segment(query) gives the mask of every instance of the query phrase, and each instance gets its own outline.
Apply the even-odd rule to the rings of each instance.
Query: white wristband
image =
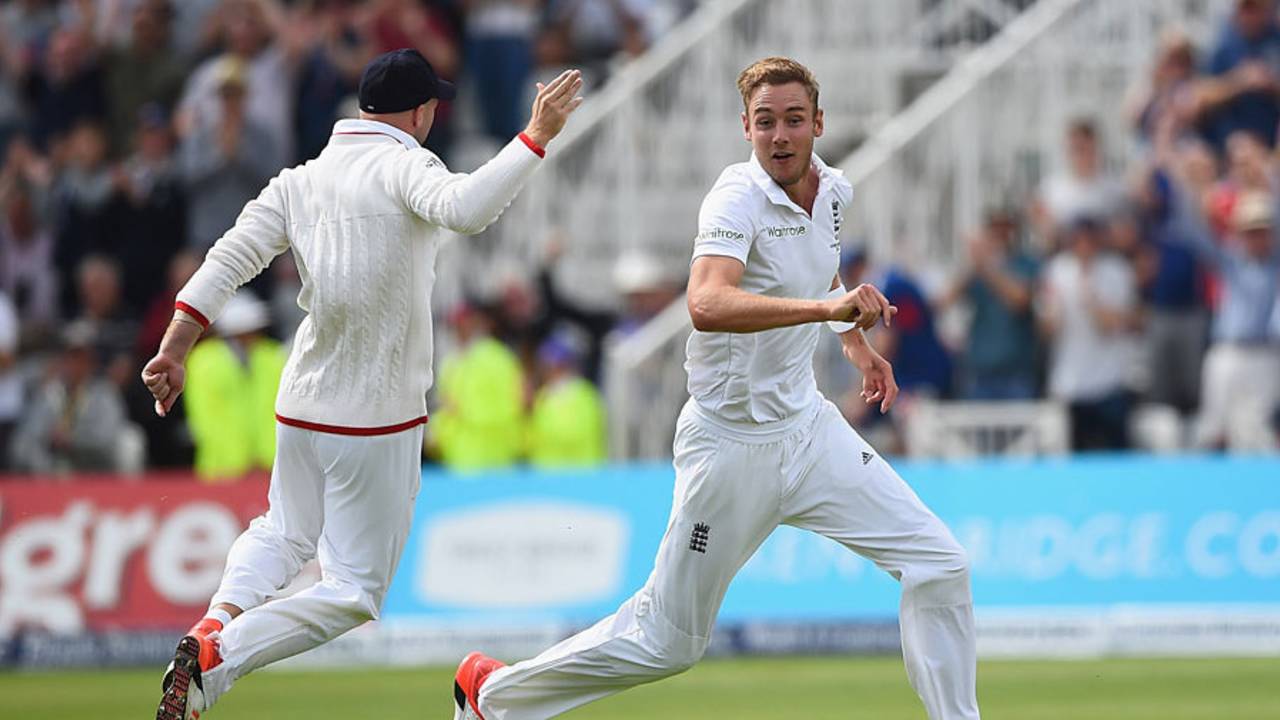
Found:
[[[830,330],[837,334],[843,334],[852,330],[856,327],[855,323],[836,321],[827,321],[827,325]],[[842,284],[837,287],[829,291],[827,299],[836,299],[848,293]]]

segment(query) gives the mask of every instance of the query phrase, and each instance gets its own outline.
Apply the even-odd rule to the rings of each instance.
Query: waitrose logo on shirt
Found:
[[[697,237],[698,240],[713,240],[718,239],[741,240],[745,239],[745,235],[741,232],[720,228],[710,228],[700,232]]]
[[[764,228],[765,233],[771,238],[786,237],[796,237],[806,234],[806,226],[774,226]]]

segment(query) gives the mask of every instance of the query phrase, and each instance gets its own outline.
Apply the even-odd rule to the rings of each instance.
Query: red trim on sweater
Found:
[[[533,152],[539,157],[541,158],[545,157],[546,150],[538,144],[524,132],[521,132],[517,137]]]
[[[191,316],[199,322],[203,329],[208,329],[210,322],[205,315],[200,312],[193,307],[186,303],[181,301],[175,301],[175,310],[179,310]]]
[[[282,424],[307,430],[332,434],[352,436],[372,436],[398,433],[428,422],[428,416],[424,416],[400,423],[392,425],[376,427],[358,427],[331,425],[289,418],[276,413],[276,420]]]
[[[373,135],[381,135],[392,139],[401,144],[401,139],[388,133],[379,131],[345,131],[332,133],[334,136],[343,135],[358,135],[362,136]]]

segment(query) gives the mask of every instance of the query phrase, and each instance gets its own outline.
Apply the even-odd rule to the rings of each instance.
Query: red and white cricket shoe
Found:
[[[199,622],[179,641],[175,654],[162,679],[162,697],[156,715],[156,720],[199,720],[201,713],[207,709],[203,692],[202,673],[220,665],[222,661],[219,651],[219,634],[223,624],[214,619],[206,618]]]
[[[472,652],[461,661],[455,676],[454,694],[456,705],[455,720],[485,720],[478,707],[479,692],[484,682],[492,672],[504,666],[504,664],[479,652]]]

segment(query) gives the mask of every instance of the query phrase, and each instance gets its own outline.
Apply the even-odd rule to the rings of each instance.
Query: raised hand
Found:
[[[581,72],[575,69],[564,72],[548,84],[537,83],[537,94],[533,103],[531,117],[524,133],[539,146],[544,147],[561,132],[568,118],[583,102],[583,98],[578,94],[583,86]]]

